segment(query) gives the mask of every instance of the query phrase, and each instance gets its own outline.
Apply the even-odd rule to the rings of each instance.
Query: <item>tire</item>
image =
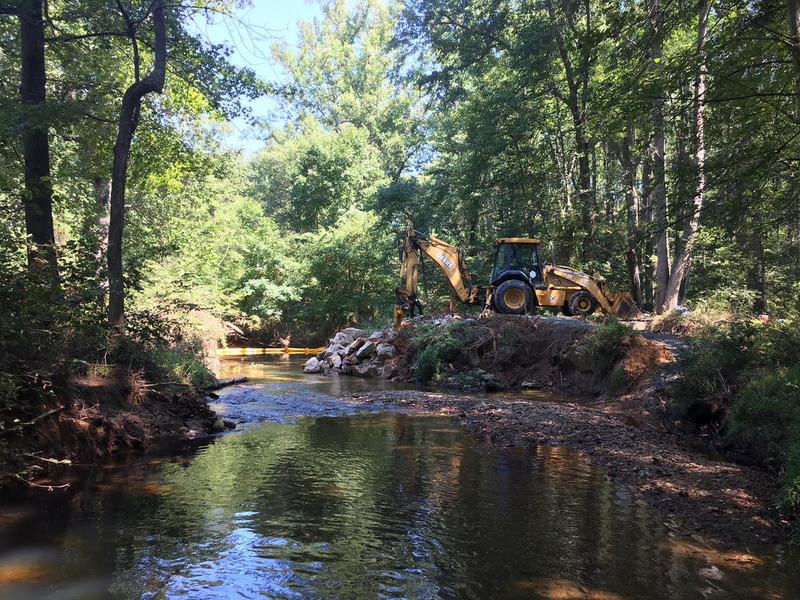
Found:
[[[563,305],[561,307],[561,311],[563,315],[568,317],[573,316],[573,314],[570,310],[569,308],[569,304],[566,300]]]
[[[526,309],[530,304],[530,291],[528,285],[522,281],[514,280],[507,280],[499,285],[494,295],[494,305],[498,313],[523,315],[526,313]]]
[[[593,296],[588,291],[580,291],[573,294],[570,298],[568,304],[569,311],[575,316],[583,317],[591,315],[595,310],[597,306],[597,302]]]

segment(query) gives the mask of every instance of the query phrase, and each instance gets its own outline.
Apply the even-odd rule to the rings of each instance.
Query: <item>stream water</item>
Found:
[[[658,516],[581,454],[561,448],[500,449],[478,444],[448,419],[407,414],[378,406],[365,413],[333,399],[339,392],[375,389],[378,383],[356,379],[303,376],[300,359],[284,362],[265,357],[227,359],[223,376],[249,375],[252,385],[224,391],[215,408],[242,425],[235,432],[201,442],[170,456],[113,463],[96,472],[73,493],[39,496],[33,503],[0,505],[0,598],[161,598],[496,599],[779,598],[800,598],[800,555],[785,547],[756,550],[714,548],[679,536]]]

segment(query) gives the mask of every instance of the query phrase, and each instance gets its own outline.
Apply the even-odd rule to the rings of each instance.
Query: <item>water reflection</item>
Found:
[[[796,553],[765,554],[747,559],[734,552],[711,552],[695,543],[670,537],[662,523],[634,496],[614,484],[583,455],[561,448],[497,449],[480,446],[447,419],[383,412],[332,417],[301,417],[290,423],[267,421],[253,425],[243,433],[219,438],[185,456],[141,461],[99,472],[79,498],[46,497],[34,512],[2,510],[8,517],[0,520],[0,598],[313,598],[328,599],[389,598],[438,599],[596,598],[600,599],[797,597]]]
[[[352,376],[307,375],[303,373],[302,366],[309,357],[300,355],[286,356],[285,361],[277,356],[256,356],[228,357],[221,361],[220,378],[247,376],[250,384],[276,386],[298,384],[311,393],[325,394],[336,397],[343,394],[378,390],[409,389],[409,385],[380,379],[368,379]]]

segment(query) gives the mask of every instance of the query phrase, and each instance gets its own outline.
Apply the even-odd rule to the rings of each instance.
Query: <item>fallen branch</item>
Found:
[[[217,380],[204,388],[204,390],[208,391],[220,389],[228,386],[246,382],[248,381],[248,378],[243,376],[225,379]]]
[[[62,407],[58,407],[56,408],[41,414],[29,421],[21,423],[15,427],[10,428],[0,429],[0,437],[7,435],[14,432],[20,431],[24,428],[35,424],[40,420],[52,415],[64,409]]]
[[[160,382],[145,384],[141,387],[145,387],[149,388],[152,387],[165,386],[169,386],[190,387],[190,384],[181,383],[170,381],[163,381],[165,382]]]
[[[66,489],[70,487],[70,483],[59,485],[47,485],[37,484],[30,481],[26,480],[18,474],[16,474],[15,477],[29,486],[41,489],[45,489],[48,491],[53,491],[57,489]]]
[[[72,460],[67,459],[60,460],[51,458],[43,457],[29,453],[23,453],[23,455],[32,458],[45,462],[52,464],[63,465],[67,465],[72,466]]]

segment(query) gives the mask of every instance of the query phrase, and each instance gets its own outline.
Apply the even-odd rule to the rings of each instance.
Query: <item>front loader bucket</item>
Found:
[[[613,296],[612,302],[611,313],[617,316],[621,319],[626,320],[642,318],[643,316],[640,310],[634,303],[630,293],[618,293]]]

